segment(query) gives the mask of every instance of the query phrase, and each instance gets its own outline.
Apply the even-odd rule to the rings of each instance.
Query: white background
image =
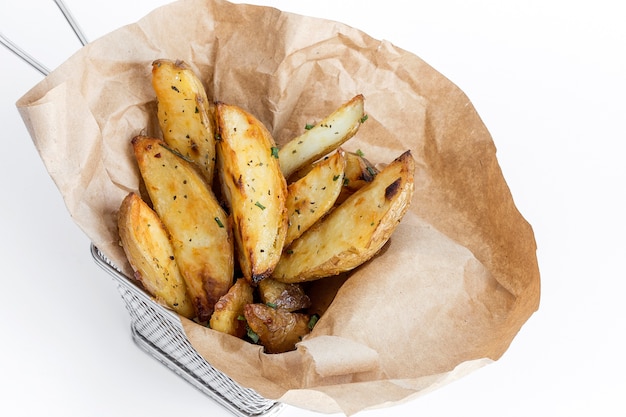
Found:
[[[423,58],[467,93],[492,134],[498,150],[498,158],[518,208],[535,229],[542,280],[541,309],[530,318],[501,359],[453,383],[406,404],[383,410],[359,413],[364,417],[388,415],[451,416],[625,416],[626,368],[624,271],[626,224],[624,220],[626,113],[626,33],[620,1],[491,0],[472,1],[269,1],[252,2],[347,23],[379,39],[385,39]],[[41,75],[0,46],[1,183],[2,187],[0,257],[2,264],[0,303],[2,338],[0,345],[0,416],[228,416],[226,412],[139,349],[131,341],[128,316],[113,281],[91,261],[88,240],[73,223],[56,188],[45,171],[13,103],[41,79]],[[52,69],[81,47],[52,0],[5,1],[0,8],[0,30]],[[166,2],[162,0],[88,2],[66,0],[90,41],[137,19]],[[288,407],[280,414],[286,417],[316,414]]]

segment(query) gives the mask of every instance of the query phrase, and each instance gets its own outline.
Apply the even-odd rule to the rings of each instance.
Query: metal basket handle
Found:
[[[0,31],[0,43],[32,67],[46,77],[50,72],[50,70],[38,60],[18,46],[2,33]],[[69,9],[62,0],[54,0],[54,1],[77,37],[84,47],[88,42],[87,38]]]

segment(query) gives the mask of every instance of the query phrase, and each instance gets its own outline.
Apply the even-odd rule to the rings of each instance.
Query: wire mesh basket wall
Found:
[[[181,321],[176,314],[158,304],[134,284],[114,265],[106,257],[96,246],[91,244],[91,253],[97,264],[114,278],[131,319],[131,333],[134,341],[138,346],[199,390],[236,415],[244,417],[269,416],[278,412],[283,407],[281,403],[266,399],[253,390],[241,386],[224,374],[212,367],[191,345],[184,333]]]

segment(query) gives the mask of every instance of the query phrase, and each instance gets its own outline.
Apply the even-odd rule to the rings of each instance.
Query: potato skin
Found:
[[[408,209],[413,193],[413,179],[415,163],[410,151],[406,151],[381,171],[372,182],[361,188],[319,222],[286,248],[272,276],[276,280],[288,283],[308,281],[338,274],[353,269],[373,257],[387,241]]]
[[[214,111],[201,81],[185,62],[160,59],[154,61],[152,65],[152,85],[157,97],[157,116],[162,132],[164,141],[173,149],[199,166],[208,184],[212,183],[215,166],[215,132]]]
[[[346,200],[353,193],[365,185],[373,181],[379,170],[360,153],[345,151],[346,164],[343,187],[339,196],[336,201],[336,204],[340,204]]]
[[[242,318],[244,315],[244,309],[245,305],[253,303],[253,287],[244,279],[238,279],[225,295],[221,297],[215,305],[215,308],[210,320],[210,327],[215,330],[241,338],[246,334],[246,323]]]
[[[118,228],[121,245],[134,272],[134,276],[144,289],[159,301],[186,318],[193,318],[195,314],[192,302],[187,293],[186,285],[178,267],[168,233],[158,215],[135,193],[129,193],[122,202],[118,214]]]
[[[261,301],[267,305],[271,305],[276,308],[285,310],[291,312],[308,308],[311,304],[311,301],[300,284],[288,284],[277,281],[271,278],[267,278],[258,283],[257,287],[260,295]]]
[[[139,168],[154,208],[170,233],[176,259],[187,286],[190,296],[193,301],[197,319],[204,322],[209,320],[215,304],[222,295],[226,294],[233,282],[234,268],[234,251],[229,220],[226,214],[196,168],[190,163],[171,151],[162,140],[143,136],[138,136],[131,140]]]
[[[217,118],[219,138],[217,142],[218,172],[223,194],[230,209],[239,263],[244,277],[254,285],[271,274],[282,252],[287,229],[287,220],[285,203],[287,192],[286,181],[280,170],[276,152],[277,148],[271,134],[259,120],[239,107],[222,103],[217,103]]]
[[[306,335],[310,333],[309,325],[310,317],[308,314],[296,313],[289,312],[285,310],[272,308],[264,304],[249,304],[245,306],[244,314],[247,321],[248,325],[259,337],[260,344],[264,346],[266,353],[282,353],[296,349],[295,345]]]

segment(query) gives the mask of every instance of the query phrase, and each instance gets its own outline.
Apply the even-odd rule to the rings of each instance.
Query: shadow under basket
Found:
[[[180,320],[176,314],[156,303],[113,264],[96,246],[91,244],[91,252],[96,264],[113,277],[131,318],[131,332],[134,342],[143,350],[233,414],[240,417],[273,416],[281,410],[283,403],[266,399],[253,390],[241,386],[224,374],[211,366],[192,346],[186,337]]]

